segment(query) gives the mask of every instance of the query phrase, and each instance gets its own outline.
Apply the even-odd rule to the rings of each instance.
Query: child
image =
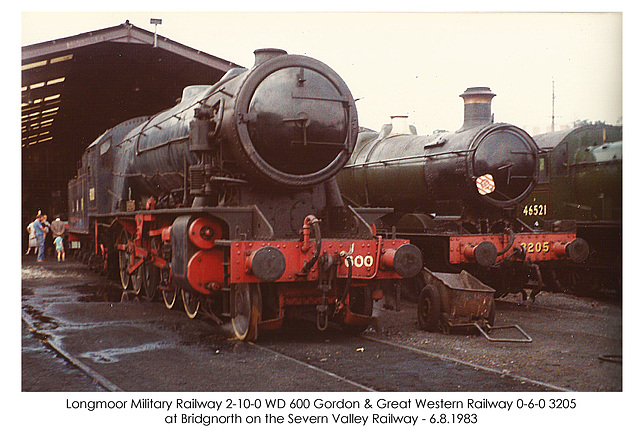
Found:
[[[58,236],[54,239],[54,243],[56,247],[56,249],[57,257],[59,262],[65,260],[65,254],[62,236]]]

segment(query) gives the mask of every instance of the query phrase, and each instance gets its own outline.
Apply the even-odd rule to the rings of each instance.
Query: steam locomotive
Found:
[[[154,116],[134,118],[106,131],[85,150],[77,176],[69,184],[69,228],[71,245],[85,252],[93,263],[119,276],[122,287],[150,301],[160,294],[167,308],[175,308],[181,300],[188,318],[204,315],[219,323],[230,321],[238,340],[254,340],[259,330],[280,328],[285,317],[313,317],[322,331],[333,321],[348,330],[363,331],[371,322],[373,300],[381,298],[380,280],[414,277],[422,267],[421,252],[406,239],[382,239],[371,224],[390,209],[355,209],[344,204],[334,176],[347,162],[354,148],[359,124],[353,96],[339,75],[318,60],[276,49],[256,50],[254,67],[232,69],[214,86],[187,86],[178,105]]]
[[[396,117],[379,132],[361,128],[352,158],[338,175],[338,183],[345,199],[354,206],[392,206],[395,211],[380,218],[376,226],[390,236],[409,239],[420,248],[427,269],[435,272],[458,273],[464,270],[496,290],[498,295],[517,292],[534,297],[544,285],[539,267],[566,259],[581,263],[589,255],[586,240],[577,237],[575,230],[563,232],[538,232],[518,219],[517,206],[535,189],[539,176],[539,150],[534,140],[522,129],[508,123],[494,123],[490,104],[495,95],[488,87],[472,87],[460,95],[464,101],[464,124],[455,132],[440,132],[425,136],[418,135],[414,127],[408,125],[406,117]],[[489,319],[490,310],[483,310],[483,317]],[[423,285],[429,283],[429,279],[423,279]]]
[[[543,276],[548,279],[547,284],[555,291],[569,291],[588,295],[600,294],[610,291],[620,294],[622,286],[622,127],[599,123],[594,123],[544,134],[534,137],[542,152],[540,162],[540,182],[519,208],[519,219],[537,230],[558,230],[577,229],[577,236],[590,243],[590,252],[587,261],[581,264],[568,263],[560,267],[556,266],[548,267],[543,271]]]

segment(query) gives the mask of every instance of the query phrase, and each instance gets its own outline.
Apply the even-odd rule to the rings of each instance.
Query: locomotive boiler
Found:
[[[150,117],[135,118],[106,131],[86,149],[77,177],[69,183],[70,237],[92,263],[118,274],[123,287],[151,301],[159,292],[169,309],[181,300],[189,318],[203,314],[220,323],[229,320],[238,339],[255,340],[259,329],[277,329],[285,317],[314,316],[321,330],[332,320],[348,329],[363,330],[371,321],[373,301],[381,296],[379,280],[416,276],[422,264],[420,251],[405,239],[388,240],[376,235],[370,223],[389,209],[359,211],[344,204],[335,180],[336,173],[347,163],[356,141],[358,125],[356,107],[348,87],[336,72],[318,60],[275,49],[256,50],[256,63],[251,69],[233,68],[214,86],[188,86],[177,106]]]
[[[495,95],[486,87],[469,88],[462,96],[465,101],[465,123],[456,133],[439,133],[429,136],[417,136],[406,127],[405,117],[393,117],[393,125],[384,127],[381,133],[362,132],[350,162],[340,176],[340,183],[346,197],[358,204],[367,205],[390,205],[403,212],[416,211],[416,201],[420,202],[417,210],[430,214],[466,216],[476,222],[473,227],[479,230],[483,227],[476,219],[502,215],[501,208],[508,208],[522,200],[533,190],[537,181],[537,146],[531,137],[523,130],[513,125],[492,123],[491,100]]]
[[[415,128],[408,126],[404,117],[396,117],[379,132],[361,128],[355,149],[349,162],[338,176],[338,183],[346,200],[357,206],[392,206],[395,212],[381,217],[376,225],[391,236],[409,239],[421,249],[426,268],[438,272],[458,273],[464,269],[501,294],[520,292],[534,296],[544,286],[539,265],[566,259],[582,262],[588,253],[587,242],[576,237],[574,230],[563,233],[538,233],[517,219],[517,205],[532,193],[538,182],[539,149],[531,136],[521,128],[507,123],[494,123],[491,102],[495,95],[488,87],[472,87],[460,95],[464,101],[464,124],[455,132],[439,132],[424,136],[417,135]]]
[[[569,291],[586,294],[601,294],[612,291],[620,294],[622,286],[622,127],[599,123],[594,123],[539,135],[534,138],[542,150],[540,162],[540,183],[519,209],[519,219],[537,230],[577,229],[577,236],[589,242],[591,248],[587,262],[580,264],[567,264],[561,267],[548,267],[543,273],[555,291]]]

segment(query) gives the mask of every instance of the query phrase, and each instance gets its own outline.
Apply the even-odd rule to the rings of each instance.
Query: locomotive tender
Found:
[[[543,276],[549,279],[548,284],[555,291],[561,292],[567,290],[577,293],[598,294],[608,290],[620,293],[622,286],[622,127],[601,123],[595,123],[543,134],[534,137],[542,152],[540,162],[540,182],[518,211],[522,221],[539,230],[576,229],[577,236],[587,241],[590,246],[589,258],[582,264],[567,264],[561,267],[553,266],[543,271]]]
[[[106,131],[85,150],[77,177],[69,183],[70,238],[105,269],[118,273],[123,287],[149,300],[160,294],[169,309],[181,300],[190,319],[202,313],[220,323],[230,321],[238,339],[255,340],[259,330],[280,328],[285,317],[312,315],[323,330],[331,320],[351,330],[363,331],[372,319],[372,301],[381,297],[380,280],[415,276],[422,268],[421,252],[406,239],[383,239],[370,224],[390,209],[356,209],[344,205],[334,176],[349,160],[357,137],[358,121],[354,99],[344,81],[329,67],[315,59],[275,49],[255,50],[256,61],[252,69],[234,68],[213,86],[192,86],[185,89],[178,105],[154,116],[135,118]]]
[[[543,285],[539,266],[567,259],[582,263],[588,252],[586,241],[576,237],[575,231],[539,233],[517,219],[517,207],[534,189],[538,181],[539,149],[530,135],[520,128],[506,123],[494,123],[490,103],[495,95],[488,87],[471,87],[460,95],[464,101],[464,124],[457,132],[439,132],[425,136],[417,135],[415,128],[407,125],[405,117],[396,117],[379,132],[361,128],[354,152],[349,162],[338,175],[338,183],[345,199],[355,206],[392,206],[396,211],[379,219],[376,226],[391,236],[409,239],[421,249],[426,268],[438,272],[459,273],[464,269],[501,294],[530,290],[533,298]],[[424,309],[423,318],[434,320],[439,310]],[[429,284],[429,277],[425,276],[422,285]],[[482,317],[492,320],[487,314],[485,309]],[[437,298],[431,298],[431,303],[439,303]],[[428,288],[433,296],[434,288]]]

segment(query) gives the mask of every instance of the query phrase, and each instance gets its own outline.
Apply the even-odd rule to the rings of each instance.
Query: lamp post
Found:
[[[157,25],[162,24],[162,19],[152,18],[150,20],[150,24],[153,24],[154,26],[154,43],[153,47],[156,48],[157,46]]]

